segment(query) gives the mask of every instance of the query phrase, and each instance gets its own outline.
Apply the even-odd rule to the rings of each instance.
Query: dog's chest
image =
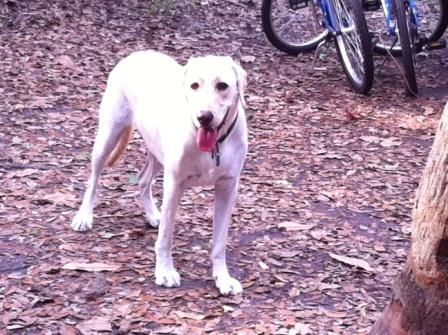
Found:
[[[223,178],[237,178],[241,171],[247,149],[247,143],[243,135],[237,136],[240,133],[234,132],[231,137],[227,138],[219,147],[219,159],[217,159],[216,147],[214,153],[210,152],[202,152],[197,149],[196,145],[196,141],[191,141],[184,147],[184,151],[178,156],[182,157],[176,161],[174,169],[177,179],[180,180],[184,187],[197,186],[211,186],[216,185],[219,180]]]
[[[197,168],[189,169],[191,171],[185,171],[184,184],[186,187],[195,186],[211,185],[215,184],[218,179],[224,174],[221,168],[215,166],[209,167],[210,166],[205,167],[203,166],[201,167],[197,166]]]
[[[231,175],[231,170],[232,170],[230,162],[222,159],[227,156],[221,157],[221,161],[218,167],[216,157],[212,158],[211,153],[200,154],[196,159],[190,160],[183,166],[182,171],[183,183],[185,187],[193,186],[197,186],[214,185],[220,177]]]

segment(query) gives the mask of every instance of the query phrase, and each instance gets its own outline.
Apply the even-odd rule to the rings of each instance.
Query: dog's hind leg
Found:
[[[105,92],[100,106],[99,119],[99,126],[92,152],[91,163],[91,173],[81,206],[70,226],[77,231],[84,231],[90,229],[92,226],[94,203],[98,180],[106,162],[112,151],[117,145],[122,137],[125,137],[132,130],[131,125],[131,113],[126,98],[117,86],[109,84]]]
[[[145,215],[148,223],[154,227],[158,227],[160,222],[160,212],[157,207],[154,201],[152,194],[152,182],[155,177],[158,173],[161,170],[162,166],[152,154],[148,152],[148,156],[145,165],[139,174],[139,185],[140,193],[143,203],[145,211]]]

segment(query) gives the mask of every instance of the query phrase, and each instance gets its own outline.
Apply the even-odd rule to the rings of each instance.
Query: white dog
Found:
[[[155,227],[160,226],[155,246],[156,262],[155,276],[157,284],[172,287],[180,286],[180,277],[173,264],[171,248],[175,214],[182,193],[186,187],[196,185],[215,185],[215,208],[213,224],[213,245],[211,255],[214,279],[221,294],[237,294],[242,292],[242,285],[228,274],[225,252],[228,228],[237,193],[239,177],[247,151],[247,132],[243,96],[246,85],[246,72],[229,57],[210,56],[190,59],[184,67],[169,57],[153,51],[140,51],[132,54],[118,63],[109,76],[99,113],[99,126],[93,149],[91,174],[82,204],[71,225],[74,230],[83,231],[92,228],[93,209],[98,179],[107,160],[111,166],[125,150],[134,126],[139,130],[149,150],[147,161],[139,176],[139,186],[148,222]],[[163,166],[163,199],[160,213],[153,201],[151,190],[152,181]]]

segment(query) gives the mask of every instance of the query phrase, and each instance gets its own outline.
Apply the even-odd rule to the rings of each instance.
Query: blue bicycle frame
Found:
[[[394,0],[381,0],[382,6],[385,14],[388,33],[392,35],[396,35],[396,28],[395,26],[393,13],[394,11]],[[419,19],[418,17],[416,4],[415,0],[408,0],[411,16],[412,14],[413,21],[418,29],[419,26]]]
[[[341,30],[338,24],[337,23],[337,18],[335,13],[334,4],[333,0],[319,0],[317,1],[324,15],[325,25],[325,26],[329,31],[332,35],[336,35],[340,34]]]

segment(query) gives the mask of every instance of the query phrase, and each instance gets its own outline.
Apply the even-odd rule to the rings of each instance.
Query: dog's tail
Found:
[[[121,134],[118,142],[114,149],[110,155],[107,162],[107,166],[112,166],[122,155],[126,149],[129,142],[131,138],[132,134],[133,127],[131,126],[126,126],[128,127],[124,128]]]

